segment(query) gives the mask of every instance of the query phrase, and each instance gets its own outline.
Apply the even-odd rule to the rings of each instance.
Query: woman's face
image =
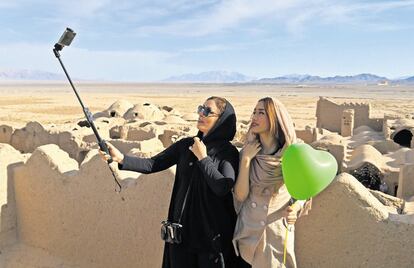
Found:
[[[269,120],[264,107],[264,104],[261,100],[260,103],[259,101],[254,109],[251,119],[251,131],[255,134],[260,134],[266,132],[270,130],[270,127]]]
[[[199,107],[198,111],[199,117],[197,124],[197,128],[205,135],[211,130],[217,121],[220,115],[220,113],[217,106],[216,105],[214,100],[207,100],[203,105]]]

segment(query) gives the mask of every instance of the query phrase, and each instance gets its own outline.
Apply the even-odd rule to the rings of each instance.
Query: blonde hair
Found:
[[[267,118],[268,118],[270,128],[270,132],[273,136],[277,136],[278,134],[278,120],[276,112],[275,105],[271,97],[266,97],[261,99],[257,102],[263,102],[263,103]]]
[[[280,147],[291,144],[296,141],[296,136],[293,123],[284,105],[280,102],[269,97],[266,97],[259,100],[259,102],[263,102],[267,117],[269,121],[269,130],[278,143]]]

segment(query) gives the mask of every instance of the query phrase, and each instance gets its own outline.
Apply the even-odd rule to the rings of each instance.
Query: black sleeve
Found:
[[[233,164],[227,160],[223,160],[220,164],[218,170],[214,165],[213,160],[208,156],[203,159],[197,162],[198,163],[206,181],[211,190],[218,196],[223,196],[230,192],[235,182],[236,176],[236,172],[237,168],[233,162]]]
[[[127,170],[134,171],[146,174],[153,173],[164,170],[176,164],[177,164],[180,153],[179,152],[183,144],[182,139],[158,154],[150,158],[144,158],[129,156],[125,155],[122,166],[120,163],[118,166],[120,170]]]

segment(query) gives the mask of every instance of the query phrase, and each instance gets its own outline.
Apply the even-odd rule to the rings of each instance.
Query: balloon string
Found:
[[[291,225],[287,223],[287,221],[285,217],[284,219],[286,222],[286,228],[284,244],[283,259],[283,264],[286,266],[287,245],[289,230],[291,227]],[[297,204],[296,202],[291,206],[292,210]]]
[[[286,265],[286,258],[287,246],[288,234],[289,234],[288,230],[289,226],[288,228],[287,226],[286,231],[284,243],[284,253],[283,260],[283,264]]]

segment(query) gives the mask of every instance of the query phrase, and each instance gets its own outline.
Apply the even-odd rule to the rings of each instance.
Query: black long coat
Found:
[[[233,256],[232,239],[237,216],[234,209],[231,190],[237,177],[238,170],[239,154],[236,148],[230,142],[236,133],[236,117],[233,107],[227,102],[225,110],[216,123],[212,130],[203,138],[201,131],[197,135],[207,147],[207,157],[199,161],[189,149],[193,142],[193,138],[187,138],[180,140],[152,158],[141,158],[125,156],[121,169],[132,170],[147,174],[163,170],[177,164],[175,180],[169,209],[168,220],[177,222],[180,216],[184,198],[189,186],[189,191],[181,222],[183,226],[183,239],[182,246],[193,252],[214,252],[213,247],[225,252],[231,252],[227,255],[230,260],[226,260],[226,264],[233,263]],[[164,253],[164,261],[163,267],[168,267],[168,259],[165,255],[169,253],[166,249]],[[221,239],[218,244],[213,245],[212,239],[220,234]]]

